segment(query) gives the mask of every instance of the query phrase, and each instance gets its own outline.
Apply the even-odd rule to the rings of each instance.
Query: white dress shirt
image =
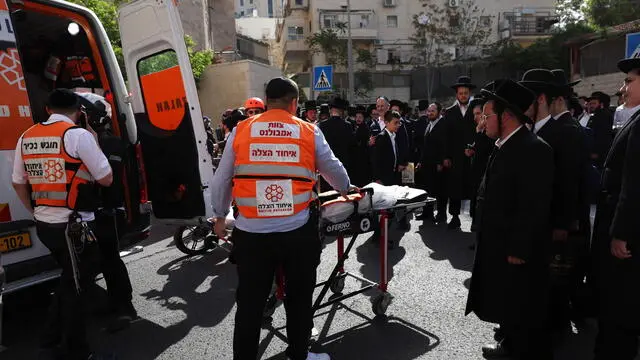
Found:
[[[551,115],[548,115],[548,116],[542,119],[534,124],[534,129],[533,131],[536,135],[540,129],[549,121],[551,120]]]
[[[625,105],[621,105],[616,108],[614,115],[614,128],[619,128],[623,126],[631,117],[635,113],[640,110],[640,105],[632,108],[623,107]]]
[[[520,126],[508,135],[503,139],[501,138],[497,140],[495,144],[496,146],[496,147],[500,148],[517,132],[521,129],[523,125],[520,125]]]
[[[105,156],[99,147],[93,135],[87,130],[80,128],[67,130],[64,136],[64,148],[70,156],[81,159],[94,179],[102,179],[109,175],[111,168]],[[66,208],[43,206],[37,206],[34,210],[34,218],[39,221],[52,224],[63,223],[67,223],[73,210]],[[28,184],[28,178],[22,158],[22,135],[17,144],[14,159],[12,179],[13,183],[20,184]],[[52,114],[47,121],[42,124],[47,125],[60,121],[64,121],[74,125],[73,121],[64,115],[56,114]],[[92,222],[95,218],[93,212],[79,212],[83,220]]]
[[[584,112],[581,116],[579,120],[579,122],[582,127],[587,127],[591,115],[586,112]]]
[[[394,167],[398,166],[397,165],[397,152],[395,138],[396,138],[396,134],[391,132],[387,129],[385,127],[385,131],[389,134],[391,141],[393,149],[394,155]]]
[[[432,121],[430,121],[427,127],[426,134],[429,134],[437,124],[440,120],[443,117],[439,116],[438,118]]]
[[[385,129],[386,127],[386,125],[382,117],[381,116],[378,120],[378,124],[380,128],[381,131]]]

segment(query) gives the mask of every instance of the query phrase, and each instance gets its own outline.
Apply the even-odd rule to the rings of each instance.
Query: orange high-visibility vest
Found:
[[[315,131],[313,126],[282,110],[274,109],[242,121],[237,125],[233,147],[235,154],[233,189],[232,195],[240,213],[247,218],[270,218],[291,216],[305,210],[313,200],[317,198],[313,191],[316,181],[315,152]]]
[[[73,157],[67,153],[64,144],[64,136],[67,131],[77,127],[64,121],[59,121],[49,124],[36,124],[25,132],[22,139],[22,158],[31,188],[31,197],[36,206],[65,207],[71,209],[75,209],[78,193],[78,185],[93,182],[93,179],[88,170],[81,160]]]

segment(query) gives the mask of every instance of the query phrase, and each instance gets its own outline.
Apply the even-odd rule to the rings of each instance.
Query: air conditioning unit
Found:
[[[396,5],[396,0],[383,0],[383,6],[386,7],[395,7]]]
[[[448,5],[453,8],[458,7],[459,3],[459,0],[448,0]]]

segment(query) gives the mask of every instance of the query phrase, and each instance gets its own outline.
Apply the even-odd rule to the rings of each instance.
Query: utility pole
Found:
[[[354,84],[353,61],[352,43],[351,28],[351,11],[350,0],[347,0],[347,15],[348,37],[347,42],[348,80],[348,101],[353,104],[354,98]]]

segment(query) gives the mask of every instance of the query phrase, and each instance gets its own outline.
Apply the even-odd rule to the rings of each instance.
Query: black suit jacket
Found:
[[[583,132],[568,112],[558,119],[551,119],[536,133],[552,147],[554,154],[554,163],[555,169],[553,198],[551,208],[551,224],[554,229],[570,230],[575,222],[581,219],[580,203],[581,197],[581,187],[585,169],[584,162],[586,158]]]
[[[370,154],[369,139],[371,135],[369,127],[365,124],[360,125],[356,124],[355,127],[355,141],[352,159],[352,174],[350,174],[352,184],[359,186],[365,186],[371,182],[371,159]]]
[[[478,192],[476,217],[478,227],[476,252],[467,305],[467,313],[473,311],[484,321],[502,323],[516,323],[542,324],[548,316],[546,302],[548,291],[548,254],[551,240],[549,223],[551,198],[553,189],[553,152],[550,146],[523,126],[500,148],[495,148],[490,158],[488,167]],[[508,255],[525,260],[525,265],[510,265],[507,260]]]
[[[412,137],[413,141],[412,142],[413,145],[411,150],[412,154],[412,161],[417,163],[421,161],[422,150],[424,143],[424,138],[425,134],[429,121],[427,116],[422,116],[417,120],[413,123]]]
[[[450,171],[448,182],[449,192],[449,197],[461,199],[465,197],[467,191],[470,187],[470,171],[471,159],[466,156],[464,152],[468,145],[473,143],[475,135],[475,130],[476,126],[473,116],[473,109],[469,108],[463,116],[458,104],[454,105],[446,109],[444,119],[448,127],[449,136],[448,147],[449,157],[452,161],[452,167]]]
[[[445,172],[437,172],[437,165],[443,165],[444,160],[448,158],[448,143],[449,139],[447,125],[442,117],[429,133],[424,132],[421,156],[421,170],[424,174],[423,178],[426,186],[429,192],[440,196],[443,190],[441,179]]]
[[[640,214],[640,151],[640,112],[636,112],[617,134],[605,162],[602,180],[602,195],[599,201],[594,228],[592,251],[597,261],[597,266],[594,271],[604,294],[602,316],[609,319],[613,318],[622,326],[636,329],[640,320],[640,292],[638,292],[638,279],[640,279],[640,227],[638,223],[638,214]],[[627,242],[627,249],[631,252],[632,258],[621,260],[612,256],[609,247],[613,237]]]
[[[401,174],[396,170],[399,163],[395,156],[391,139],[387,131],[382,131],[376,138],[375,144],[373,148],[373,165],[372,163],[373,177],[373,181],[379,181],[384,185],[399,185],[401,181]],[[396,151],[398,151],[398,136],[396,133]]]
[[[330,147],[335,155],[343,164],[347,170],[350,170],[351,164],[351,155],[355,141],[352,127],[350,123],[339,117],[332,117],[319,124],[319,128],[323,133]]]
[[[613,137],[613,113],[608,109],[599,109],[591,117],[588,123],[587,127],[592,128],[594,145],[593,153],[598,155],[598,160],[596,160],[596,164],[600,167],[603,165],[610,148]]]

